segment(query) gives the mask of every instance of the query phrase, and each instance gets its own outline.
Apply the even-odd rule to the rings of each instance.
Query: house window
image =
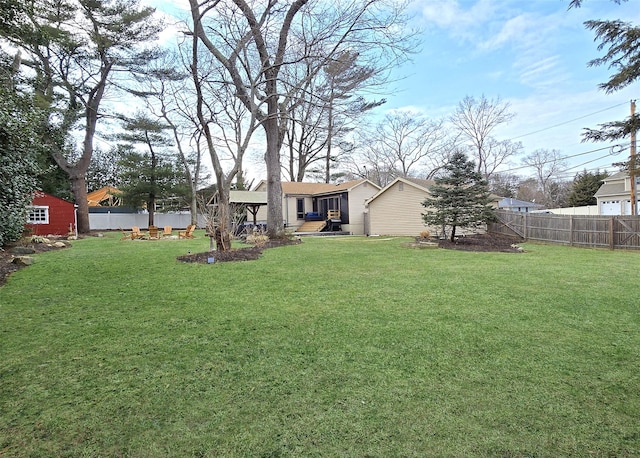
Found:
[[[30,224],[49,224],[49,207],[45,206],[34,206],[28,208],[28,212],[27,223]]]
[[[305,214],[304,205],[304,198],[297,198],[297,219],[304,219]]]
[[[325,198],[319,199],[319,212],[321,213],[322,217],[326,217],[328,210],[340,210],[340,201],[339,197],[331,197],[329,198]]]

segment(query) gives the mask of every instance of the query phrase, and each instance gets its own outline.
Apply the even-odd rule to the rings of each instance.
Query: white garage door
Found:
[[[621,213],[620,200],[616,201],[605,201],[601,202],[600,211],[600,215],[620,215]]]
[[[630,200],[626,200],[628,201],[625,201],[624,210],[624,215],[631,215],[631,204]],[[636,208],[636,215],[638,215],[638,209],[639,207],[637,203]]]

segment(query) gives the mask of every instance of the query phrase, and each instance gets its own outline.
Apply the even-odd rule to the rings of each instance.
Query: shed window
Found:
[[[32,206],[34,207],[29,207],[28,211],[27,224],[49,224],[49,207],[45,206]]]

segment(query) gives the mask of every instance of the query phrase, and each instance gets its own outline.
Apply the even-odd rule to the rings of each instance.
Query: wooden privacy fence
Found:
[[[498,222],[489,224],[488,231],[493,232],[519,236],[527,240],[533,240],[570,245],[573,246],[636,249],[640,249],[640,216],[631,216],[627,215],[613,216],[558,215],[538,213],[524,213],[501,210],[497,210]]]

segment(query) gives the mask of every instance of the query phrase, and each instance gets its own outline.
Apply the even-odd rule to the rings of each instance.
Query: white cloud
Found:
[[[505,22],[499,32],[478,44],[478,48],[485,51],[492,51],[498,49],[507,44],[520,43],[525,43],[531,39],[530,31],[535,28],[540,31],[536,20],[531,15],[523,14],[509,19]]]
[[[428,23],[432,23],[441,28],[449,30],[452,35],[459,37],[469,38],[473,35],[472,30],[480,27],[486,22],[490,20],[494,14],[495,10],[494,2],[491,0],[480,0],[467,9],[456,0],[422,0],[419,4],[422,14],[422,19]]]
[[[562,69],[562,59],[558,54],[540,59],[522,59],[514,64],[514,69],[517,73],[521,83],[530,87],[538,89],[542,88],[547,89],[557,87],[562,83],[569,79],[569,74]]]

